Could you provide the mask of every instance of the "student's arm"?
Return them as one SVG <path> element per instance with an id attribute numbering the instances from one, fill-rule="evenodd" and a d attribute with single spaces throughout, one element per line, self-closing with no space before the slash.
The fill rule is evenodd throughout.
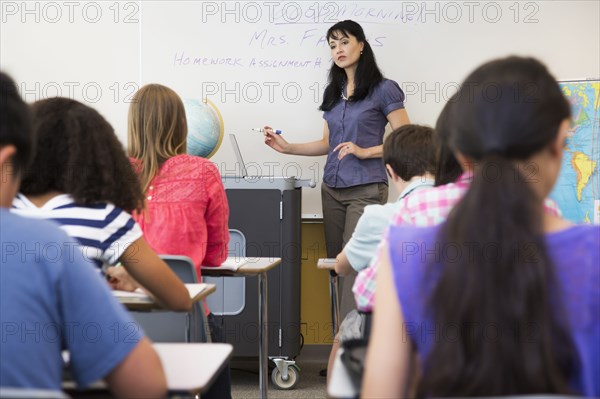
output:
<path id="1" fill-rule="evenodd" d="M 378 271 L 373 326 L 366 358 L 365 371 L 362 388 L 361 397 L 366 398 L 400 398 L 407 396 L 408 378 L 411 366 L 410 362 L 412 348 L 405 327 L 402 311 L 397 296 L 388 253 L 388 246 L 386 245 L 382 248 L 381 257 L 381 264 Z"/>
<path id="2" fill-rule="evenodd" d="M 119 259 L 133 279 L 143 287 L 162 306 L 168 309 L 176 311 L 189 311 L 192 305 L 188 290 L 181 281 L 169 267 L 151 248 L 142 236 L 129 246 L 124 252 Z"/>
<path id="3" fill-rule="evenodd" d="M 327 122 L 324 122 L 323 136 L 320 140 L 304 143 L 289 143 L 280 135 L 275 134 L 269 126 L 265 126 L 264 139 L 266 144 L 277 151 L 285 154 L 311 156 L 315 156 L 326 155 L 329 150 L 329 131 Z"/>
<path id="4" fill-rule="evenodd" d="M 229 210 L 228 203 L 221 177 L 217 168 L 210 162 L 205 168 L 206 193 L 208 197 L 207 206 L 205 213 L 205 219 L 207 230 L 207 244 L 205 256 L 202 262 L 202 266 L 220 266 L 226 259 L 228 254 L 229 234 L 228 222 L 229 216 Z"/>
<path id="5" fill-rule="evenodd" d="M 338 275 L 345 276 L 352 274 L 355 274 L 356 272 L 352 267 L 346 255 L 344 250 L 341 250 L 343 251 L 339 253 L 336 258 L 337 261 L 335 265 L 335 271 Z"/>
<path id="6" fill-rule="evenodd" d="M 140 341 L 136 347 L 104 378 L 110 390 L 116 397 L 123 398 L 164 398 L 167 390 L 167 383 L 160 359 L 148 339 L 144 337 Z"/>

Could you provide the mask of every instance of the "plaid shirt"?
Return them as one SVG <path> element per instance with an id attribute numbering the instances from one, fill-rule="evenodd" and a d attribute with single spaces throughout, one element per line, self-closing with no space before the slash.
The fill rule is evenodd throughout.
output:
<path id="1" fill-rule="evenodd" d="M 406 224 L 418 227 L 435 226 L 445 221 L 449 213 L 462 197 L 468 188 L 472 178 L 472 173 L 462 173 L 456 182 L 441 186 L 423 190 L 414 193 L 399 202 L 397 210 L 392 219 L 391 225 L 399 225 Z M 379 255 L 382 247 L 387 241 L 387 231 L 378 247 L 376 256 L 372 260 L 370 266 L 360 271 L 356 277 L 353 289 L 358 310 L 370 313 L 373 307 L 375 292 L 375 282 L 376 274 L 379 264 Z M 556 215 L 562 214 L 554 201 L 546 199 L 544 205 L 547 212 Z"/>

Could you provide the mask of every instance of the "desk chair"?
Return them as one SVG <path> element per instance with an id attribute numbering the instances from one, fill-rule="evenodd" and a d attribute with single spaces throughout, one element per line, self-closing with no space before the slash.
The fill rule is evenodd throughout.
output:
<path id="1" fill-rule="evenodd" d="M 187 313 L 170 312 L 166 311 L 150 312 L 142 312 L 132 311 L 131 315 L 143 329 L 147 336 L 154 342 L 210 342 L 210 334 L 208 334 L 208 326 L 204 310 L 203 301 L 193 303 L 191 312 Z M 189 257 L 176 255 L 162 255 L 160 256 L 180 279 L 185 283 L 198 283 L 197 275 L 193 262 Z M 193 326 L 201 326 L 201 328 L 190 328 Z"/>
<path id="2" fill-rule="evenodd" d="M 216 293 L 207 297 L 206 302 L 208 307 L 214 315 L 221 316 L 230 316 L 239 314 L 245 309 L 245 277 L 203 277 L 204 283 L 216 284 Z M 246 239 L 244 235 L 240 230 L 234 229 L 229 229 L 230 238 L 228 248 L 228 257 L 246 257 Z"/>

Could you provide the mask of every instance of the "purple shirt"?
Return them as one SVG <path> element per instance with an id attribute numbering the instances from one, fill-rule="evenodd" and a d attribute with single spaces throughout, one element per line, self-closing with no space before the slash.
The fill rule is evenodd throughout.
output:
<path id="1" fill-rule="evenodd" d="M 365 184 L 382 182 L 387 184 L 387 175 L 381 158 L 366 159 L 362 160 L 352 155 L 344 157 L 341 161 L 337 159 L 338 153 L 331 151 L 340 143 L 350 141 L 363 148 L 377 146 L 382 144 L 388 113 L 404 107 L 404 93 L 395 81 L 384 79 L 363 99 L 359 101 L 347 101 L 341 98 L 332 109 L 323 113 L 328 125 L 330 150 L 328 154 L 323 176 L 324 182 L 328 187 L 341 188 L 350 187 Z"/>
<path id="2" fill-rule="evenodd" d="M 600 226 L 582 225 L 545 235 L 550 258 L 553 262 L 564 308 L 569 318 L 570 330 L 579 358 L 581 367 L 579 373 L 572 382 L 572 386 L 578 393 L 588 396 L 600 396 Z M 408 334 L 421 359 L 426 359 L 436 339 L 447 337 L 456 337 L 456 330 L 449 331 L 438 325 L 426 316 L 427 302 L 439 276 L 435 273 L 430 276 L 426 271 L 425 262 L 434 260 L 432 250 L 435 246 L 439 226 L 424 228 L 401 226 L 394 226 L 389 229 L 390 256 L 397 293 L 401 306 Z M 497 333 L 497 329 L 490 329 L 489 335 Z M 523 336 L 532 336 L 531 332 L 524 331 Z M 474 323 L 472 332 L 476 332 Z"/>

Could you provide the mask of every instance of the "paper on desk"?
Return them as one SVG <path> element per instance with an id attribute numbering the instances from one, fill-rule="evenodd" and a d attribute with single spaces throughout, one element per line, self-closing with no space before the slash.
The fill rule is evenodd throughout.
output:
<path id="1" fill-rule="evenodd" d="M 219 269 L 223 269 L 227 270 L 236 271 L 242 266 L 246 265 L 248 263 L 248 259 L 246 257 L 240 256 L 236 256 L 234 257 L 228 257 L 219 267 Z"/>
<path id="2" fill-rule="evenodd" d="M 319 258 L 317 262 L 317 266 L 320 267 L 331 267 L 329 266 L 334 265 L 337 263 L 337 259 L 335 258 Z"/>
<path id="3" fill-rule="evenodd" d="M 153 303 L 154 301 L 151 297 L 147 295 L 144 291 L 139 288 L 132 292 L 119 290 L 113 290 L 113 294 L 116 298 L 122 302 L 127 301 L 133 301 L 143 303 Z M 208 284 L 202 283 L 197 284 L 185 284 L 191 298 L 195 298 L 199 293 L 203 292 L 206 288 Z"/>

